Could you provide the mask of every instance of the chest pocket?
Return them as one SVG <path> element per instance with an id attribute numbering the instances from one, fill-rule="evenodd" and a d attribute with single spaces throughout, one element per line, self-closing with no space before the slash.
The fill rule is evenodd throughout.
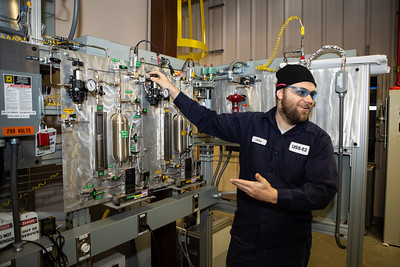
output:
<path id="1" fill-rule="evenodd" d="M 283 159 L 281 166 L 281 178 L 286 181 L 286 182 L 295 186 L 298 186 L 304 183 L 305 166 L 307 161 L 308 156 L 302 155 L 300 154 L 287 151 L 284 156 Z"/>
<path id="2" fill-rule="evenodd" d="M 263 145 L 255 143 L 249 143 L 246 148 L 246 152 L 248 152 L 243 155 L 245 157 L 244 160 L 247 164 L 249 168 L 250 169 L 254 171 L 260 172 L 264 172 L 268 166 L 271 159 L 271 149 L 269 145 L 270 144 Z"/>

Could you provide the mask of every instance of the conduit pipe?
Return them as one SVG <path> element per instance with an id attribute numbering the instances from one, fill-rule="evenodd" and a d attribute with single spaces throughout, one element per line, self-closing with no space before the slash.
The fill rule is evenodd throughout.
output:
<path id="1" fill-rule="evenodd" d="M 74 9 L 73 18 L 70 31 L 68 38 L 68 40 L 72 40 L 74 37 L 76 31 L 78 19 L 79 13 L 79 0 L 74 0 Z"/>
<path id="2" fill-rule="evenodd" d="M 307 68 L 309 69 L 313 59 L 326 50 L 335 50 L 339 52 L 342 58 L 341 63 L 341 69 L 336 73 L 335 80 L 335 90 L 339 97 L 339 139 L 338 172 L 338 189 L 337 194 L 335 230 L 335 239 L 337 244 L 339 248 L 344 249 L 347 247 L 342 244 L 340 238 L 344 236 L 340 231 L 341 213 L 342 184 L 343 174 L 343 152 L 344 146 L 343 142 L 344 136 L 343 138 L 344 110 L 344 98 L 347 91 L 348 78 L 348 74 L 345 69 L 346 63 L 346 56 L 345 51 L 341 48 L 337 46 L 333 45 L 325 45 L 314 53 L 310 57 L 307 62 Z"/>

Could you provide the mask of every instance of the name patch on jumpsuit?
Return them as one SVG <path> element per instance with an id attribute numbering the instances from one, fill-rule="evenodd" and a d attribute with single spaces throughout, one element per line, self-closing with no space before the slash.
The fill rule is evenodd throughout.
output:
<path id="1" fill-rule="evenodd" d="M 252 137 L 252 142 L 263 145 L 266 145 L 267 141 L 268 140 L 255 136 Z"/>
<path id="2" fill-rule="evenodd" d="M 289 148 L 290 151 L 300 154 L 304 155 L 308 155 L 310 147 L 307 145 L 302 144 L 294 142 L 291 142 Z"/>

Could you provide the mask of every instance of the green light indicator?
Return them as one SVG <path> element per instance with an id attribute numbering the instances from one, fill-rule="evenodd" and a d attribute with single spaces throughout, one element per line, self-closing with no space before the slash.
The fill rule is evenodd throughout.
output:
<path id="1" fill-rule="evenodd" d="M 92 185 L 88 185 L 84 186 L 84 189 L 91 188 L 95 187 L 94 186 L 93 183 Z"/>
<path id="2" fill-rule="evenodd" d="M 99 111 L 103 110 L 103 106 L 99 106 L 98 105 L 97 110 L 101 110 Z"/>
<path id="3" fill-rule="evenodd" d="M 104 172 L 98 172 L 99 177 L 100 176 L 104 176 Z"/>
<path id="4" fill-rule="evenodd" d="M 132 90 L 125 90 L 125 94 L 126 93 L 132 94 Z"/>
<path id="5" fill-rule="evenodd" d="M 120 60 L 118 59 L 112 58 L 112 60 L 111 58 L 112 62 L 120 62 Z"/>
<path id="6" fill-rule="evenodd" d="M 109 170 L 110 169 L 113 168 L 113 165 L 108 165 Z"/>

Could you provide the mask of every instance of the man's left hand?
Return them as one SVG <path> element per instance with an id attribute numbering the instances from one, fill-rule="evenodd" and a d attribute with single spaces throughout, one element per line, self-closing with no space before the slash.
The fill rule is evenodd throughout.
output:
<path id="1" fill-rule="evenodd" d="M 251 181 L 240 179 L 230 179 L 231 183 L 233 184 L 243 191 L 248 195 L 258 200 L 275 204 L 277 203 L 278 195 L 278 191 L 274 188 L 271 185 L 267 180 L 258 173 L 256 173 L 255 177 L 257 181 Z"/>

